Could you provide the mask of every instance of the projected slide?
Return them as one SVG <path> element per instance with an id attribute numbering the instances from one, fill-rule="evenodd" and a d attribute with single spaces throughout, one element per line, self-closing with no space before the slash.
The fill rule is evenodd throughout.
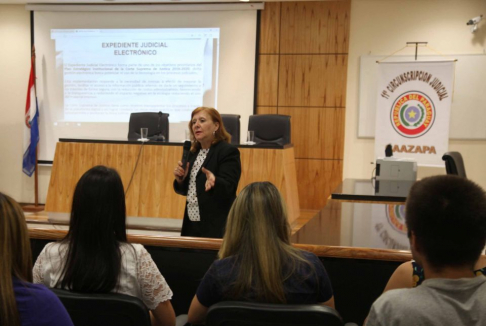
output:
<path id="1" fill-rule="evenodd" d="M 56 86 L 59 92 L 62 88 L 63 114 L 58 114 L 59 122 L 127 122 L 131 112 L 146 112 L 151 111 L 169 113 L 171 122 L 185 121 L 195 107 L 202 106 L 217 107 L 217 86 L 219 47 L 219 28 L 180 28 L 176 29 L 51 29 L 51 39 L 55 41 L 56 59 Z"/>

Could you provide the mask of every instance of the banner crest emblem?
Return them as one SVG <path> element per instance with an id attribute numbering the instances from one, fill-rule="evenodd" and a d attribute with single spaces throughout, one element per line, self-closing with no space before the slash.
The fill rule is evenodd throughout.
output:
<path id="1" fill-rule="evenodd" d="M 432 101 L 426 94 L 418 91 L 410 91 L 400 95 L 394 102 L 391 108 L 390 115 L 391 123 L 395 131 L 403 137 L 412 138 L 416 138 L 422 136 L 430 130 L 434 123 L 436 115 L 434 103 Z"/>

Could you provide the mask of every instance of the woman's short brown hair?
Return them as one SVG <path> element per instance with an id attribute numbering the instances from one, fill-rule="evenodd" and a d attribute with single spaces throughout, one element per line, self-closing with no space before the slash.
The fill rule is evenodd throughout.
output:
<path id="1" fill-rule="evenodd" d="M 213 108 L 207 107 L 198 107 L 192 111 L 191 115 L 191 119 L 188 124 L 191 136 L 191 143 L 192 141 L 191 151 L 194 152 L 201 148 L 200 143 L 196 141 L 192 127 L 192 118 L 197 114 L 204 111 L 208 114 L 212 121 L 219 124 L 219 128 L 215 132 L 214 137 L 213 144 L 223 141 L 230 143 L 231 139 L 231 135 L 227 132 L 224 126 L 221 116 L 217 110 Z"/>

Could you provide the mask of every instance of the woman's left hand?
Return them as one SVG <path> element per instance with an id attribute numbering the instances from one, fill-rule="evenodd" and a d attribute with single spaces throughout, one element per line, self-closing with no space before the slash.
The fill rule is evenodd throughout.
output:
<path id="1" fill-rule="evenodd" d="M 215 186 L 215 182 L 216 178 L 214 174 L 210 171 L 206 169 L 203 166 L 202 171 L 206 176 L 207 179 L 205 185 L 205 191 L 209 191 L 211 189 Z"/>

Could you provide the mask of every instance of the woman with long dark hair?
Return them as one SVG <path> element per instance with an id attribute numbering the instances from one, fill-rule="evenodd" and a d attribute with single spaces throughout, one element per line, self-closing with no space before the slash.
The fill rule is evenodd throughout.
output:
<path id="1" fill-rule="evenodd" d="M 0 193 L 0 325 L 11 326 L 69 326 L 73 324 L 66 310 L 55 294 L 48 290 L 44 285 L 32 284 L 32 258 L 28 233 L 23 212 L 20 206 L 10 197 Z"/>
<path id="2" fill-rule="evenodd" d="M 229 213 L 226 229 L 218 260 L 213 263 L 201 282 L 189 310 L 188 320 L 195 325 L 204 321 L 208 308 L 219 301 L 249 301 L 269 303 L 308 304 L 322 303 L 334 308 L 333 292 L 328 276 L 320 260 L 314 254 L 294 248 L 290 242 L 290 228 L 283 199 L 275 186 L 268 182 L 257 182 L 249 185 L 242 190 L 234 202 Z"/>
<path id="3" fill-rule="evenodd" d="M 109 167 L 97 166 L 92 168 L 81 177 L 74 192 L 69 232 L 61 242 L 47 244 L 39 256 L 34 267 L 34 282 L 41 283 L 53 288 L 61 288 L 83 293 L 104 293 L 115 292 L 139 297 L 151 311 L 153 316 L 153 325 L 175 325 L 175 314 L 170 302 L 172 292 L 146 249 L 141 244 L 131 244 L 127 243 L 125 195 L 122 182 L 117 172 Z"/>

